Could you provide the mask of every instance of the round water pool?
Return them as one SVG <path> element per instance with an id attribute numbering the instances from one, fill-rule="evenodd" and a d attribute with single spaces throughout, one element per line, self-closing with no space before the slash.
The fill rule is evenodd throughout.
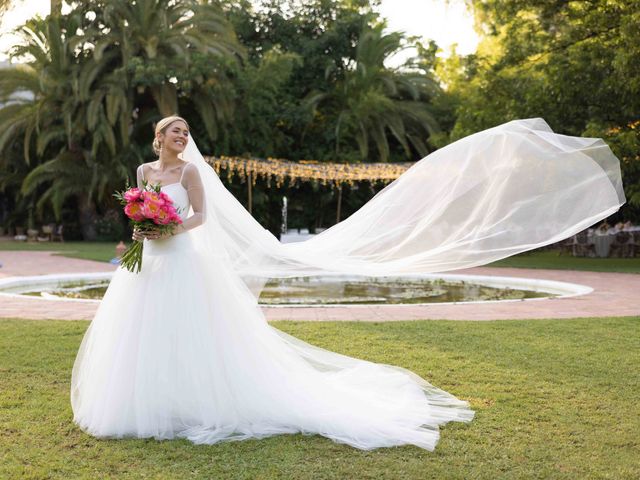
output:
<path id="1" fill-rule="evenodd" d="M 259 301 L 262 306 L 270 307 L 370 305 L 429 304 L 512 301 L 581 295 L 590 292 L 592 288 L 573 284 L 524 278 L 443 274 L 439 275 L 421 275 L 386 277 L 340 276 L 298 277 L 283 279 L 272 279 L 266 284 Z M 107 288 L 112 272 L 93 274 L 69 274 L 6 278 L 0 280 L 0 295 L 15 295 L 64 301 L 99 302 Z"/>

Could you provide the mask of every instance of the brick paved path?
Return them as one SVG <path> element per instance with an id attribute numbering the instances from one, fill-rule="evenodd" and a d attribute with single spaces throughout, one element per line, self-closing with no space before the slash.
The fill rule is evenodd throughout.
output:
<path id="1" fill-rule="evenodd" d="M 593 287 L 594 293 L 577 297 L 498 303 L 414 306 L 410 305 L 367 305 L 350 307 L 278 308 L 262 308 L 268 320 L 347 321 L 355 320 L 372 321 L 384 321 L 426 319 L 475 320 L 561 318 L 623 316 L 640 316 L 640 275 L 633 274 L 483 267 L 453 272 L 468 274 L 535 278 L 576 283 Z M 1 251 L 0 262 L 4 264 L 0 271 L 0 277 L 79 272 L 103 272 L 115 270 L 116 266 L 106 263 L 52 255 L 48 252 Z M 0 296 L 0 318 L 15 317 L 34 319 L 91 319 L 97 307 L 96 303 L 45 300 L 38 298 L 17 298 Z"/>

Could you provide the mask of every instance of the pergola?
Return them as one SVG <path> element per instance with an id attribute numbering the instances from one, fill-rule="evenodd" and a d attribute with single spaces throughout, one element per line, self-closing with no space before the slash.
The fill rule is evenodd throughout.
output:
<path id="1" fill-rule="evenodd" d="M 252 211 L 252 188 L 258 177 L 266 178 L 268 186 L 273 180 L 279 188 L 288 178 L 290 182 L 307 181 L 317 181 L 324 185 L 332 185 L 337 189 L 338 195 L 336 222 L 340 222 L 342 190 L 342 183 L 352 184 L 362 181 L 389 183 L 397 178 L 415 163 L 411 162 L 395 163 L 338 163 L 322 162 L 314 160 L 301 160 L 297 162 L 272 158 L 263 159 L 257 158 L 235 157 L 219 156 L 221 157 L 204 157 L 220 176 L 221 170 L 225 170 L 230 181 L 235 174 L 248 184 L 248 211 Z"/>

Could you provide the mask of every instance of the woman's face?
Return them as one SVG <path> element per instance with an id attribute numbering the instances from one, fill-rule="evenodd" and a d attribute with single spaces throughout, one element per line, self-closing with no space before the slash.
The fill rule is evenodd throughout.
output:
<path id="1" fill-rule="evenodd" d="M 189 129 L 185 123 L 181 120 L 177 120 L 168 125 L 164 132 L 158 133 L 158 138 L 162 145 L 162 148 L 169 152 L 177 154 L 183 152 L 188 142 Z"/>

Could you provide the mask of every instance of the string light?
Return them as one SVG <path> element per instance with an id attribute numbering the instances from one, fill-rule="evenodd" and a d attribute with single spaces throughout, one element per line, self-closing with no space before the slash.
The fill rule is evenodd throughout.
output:
<path id="1" fill-rule="evenodd" d="M 262 159 L 254 158 L 221 156 L 219 157 L 205 157 L 205 159 L 216 171 L 220 176 L 221 170 L 226 170 L 227 178 L 230 182 L 234 175 L 238 176 L 243 184 L 250 177 L 253 186 L 259 176 L 265 178 L 269 187 L 273 180 L 278 188 L 282 186 L 287 178 L 292 184 L 301 181 L 316 181 L 324 185 L 332 184 L 336 187 L 343 183 L 352 185 L 356 182 L 364 181 L 375 182 L 380 181 L 386 183 L 393 181 L 415 163 L 410 162 L 398 163 L 359 163 L 353 164 L 321 162 L 313 160 L 303 160 L 296 162 L 273 158 Z"/>

